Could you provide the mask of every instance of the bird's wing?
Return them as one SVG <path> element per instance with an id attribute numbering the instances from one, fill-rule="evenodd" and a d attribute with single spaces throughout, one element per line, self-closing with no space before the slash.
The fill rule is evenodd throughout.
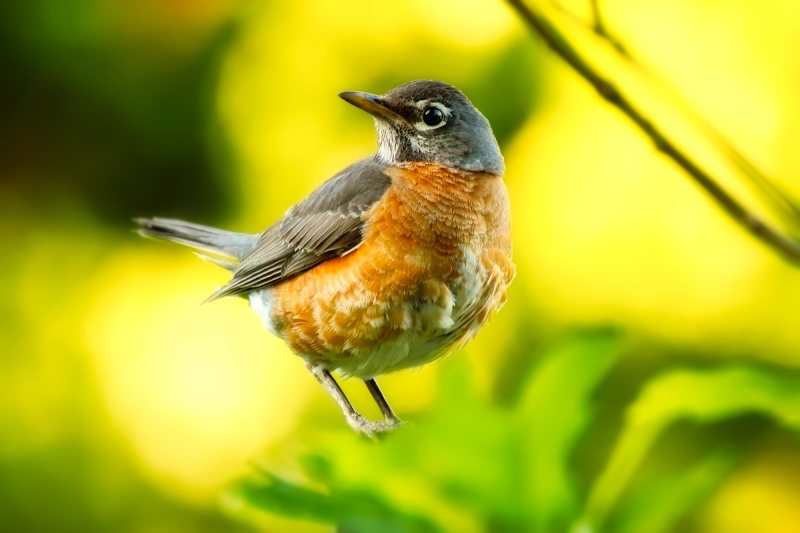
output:
<path id="1" fill-rule="evenodd" d="M 388 189 L 391 179 L 383 172 L 386 167 L 372 158 L 367 158 L 355 163 L 328 180 L 301 202 L 293 207 L 278 221 L 261 235 L 258 243 L 249 255 L 245 256 L 234 272 L 233 278 L 208 299 L 211 300 L 225 296 L 245 293 L 274 285 L 332 258 L 344 255 L 359 245 L 362 240 L 363 215 Z"/>

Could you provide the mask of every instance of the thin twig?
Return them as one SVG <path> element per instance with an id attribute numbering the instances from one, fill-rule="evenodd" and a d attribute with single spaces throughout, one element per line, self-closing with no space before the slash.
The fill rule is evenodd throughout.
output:
<path id="1" fill-rule="evenodd" d="M 622 56 L 629 57 L 629 53 L 625 45 L 613 34 L 609 31 L 608 27 L 604 24 L 599 7 L 598 0 L 590 0 L 592 10 L 591 14 L 592 20 L 588 26 L 585 20 L 556 0 L 551 0 L 549 3 L 553 8 L 570 20 L 582 27 L 586 28 L 601 39 L 605 41 Z"/>
<path id="2" fill-rule="evenodd" d="M 654 144 L 656 148 L 680 167 L 719 204 L 721 208 L 749 233 L 793 263 L 800 264 L 800 244 L 767 223 L 743 206 L 673 142 L 611 82 L 591 67 L 587 61 L 574 49 L 559 31 L 546 17 L 520 0 L 506 0 L 519 15 L 532 32 L 539 36 L 553 51 L 596 90 L 600 96 L 630 119 Z"/>
<path id="3" fill-rule="evenodd" d="M 621 55 L 625 57 L 629 56 L 628 50 L 626 48 L 614 35 L 609 32 L 604 22 L 599 4 L 599 0 L 590 0 L 590 4 L 593 21 L 592 30 L 599 36 L 604 39 Z"/>

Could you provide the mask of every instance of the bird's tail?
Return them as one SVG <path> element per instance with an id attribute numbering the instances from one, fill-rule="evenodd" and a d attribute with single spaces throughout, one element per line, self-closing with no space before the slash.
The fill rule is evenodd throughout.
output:
<path id="1" fill-rule="evenodd" d="M 258 235 L 233 232 L 179 220 L 162 218 L 139 218 L 134 220 L 139 225 L 138 233 L 143 236 L 175 242 L 195 249 L 200 257 L 232 271 L 240 261 L 254 248 L 258 241 Z"/>

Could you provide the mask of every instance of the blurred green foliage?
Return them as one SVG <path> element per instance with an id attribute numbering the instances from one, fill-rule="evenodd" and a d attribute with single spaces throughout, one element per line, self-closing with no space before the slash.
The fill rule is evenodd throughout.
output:
<path id="1" fill-rule="evenodd" d="M 208 152 L 209 123 L 213 123 L 213 102 L 218 65 L 234 31 L 233 20 L 224 21 L 206 38 L 196 44 L 182 43 L 192 28 L 165 28 L 163 35 L 153 35 L 164 20 L 142 21 L 140 30 L 125 16 L 164 16 L 157 7 L 144 5 L 127 15 L 124 6 L 104 5 L 96 0 L 68 1 L 37 0 L 29 2 L 6 2 L 0 9 L 0 51 L 0 69 L 9 74 L 0 86 L 3 111 L 4 170 L 0 179 L 15 179 L 15 186 L 36 195 L 40 203 L 76 203 L 106 224 L 127 225 L 133 216 L 168 210 L 183 216 L 220 216 L 230 208 L 238 190 L 216 172 L 214 154 Z"/>
<path id="2" fill-rule="evenodd" d="M 307 435 L 316 446 L 298 458 L 310 480 L 328 490 L 316 493 L 316 503 L 291 510 L 301 515 L 335 523 L 349 530 L 370 531 L 377 520 L 390 530 L 478 530 L 482 524 L 492 530 L 552 530 L 564 527 L 579 503 L 575 484 L 568 465 L 575 445 L 591 419 L 591 395 L 619 354 L 617 335 L 608 331 L 569 338 L 546 350 L 530 376 L 521 377 L 525 391 L 509 408 L 477 396 L 463 365 L 450 363 L 442 380 L 435 409 L 423 419 L 386 437 L 379 444 L 342 431 Z M 246 480 L 235 490 L 251 504 L 280 514 L 288 509 L 283 502 L 292 485 L 268 473 Z M 358 502 L 365 493 L 384 501 L 380 507 L 362 508 Z M 335 512 L 325 512 L 327 494 L 344 505 L 330 505 Z M 306 487 L 294 485 L 297 497 L 309 493 Z"/>
<path id="3" fill-rule="evenodd" d="M 672 531 L 726 476 L 743 450 L 742 442 L 723 442 L 682 467 L 680 472 L 670 471 L 636 477 L 651 448 L 668 427 L 685 418 L 702 425 L 755 413 L 800 434 L 800 377 L 744 364 L 701 369 L 680 366 L 661 371 L 646 381 L 626 409 L 625 419 L 606 459 L 596 466 L 601 472 L 594 478 L 576 471 L 574 460 L 577 448 L 594 445 L 587 432 L 598 421 L 592 401 L 611 369 L 619 360 L 622 349 L 620 334 L 607 330 L 575 333 L 542 350 L 530 375 L 519 375 L 523 392 L 509 407 L 476 395 L 462 364 L 449 363 L 432 413 L 376 443 L 341 429 L 321 431 L 306 427 L 299 453 L 294 440 L 277 454 L 281 464 L 263 464 L 231 490 L 231 496 L 260 511 L 336 525 L 341 531 L 575 531 Z"/>

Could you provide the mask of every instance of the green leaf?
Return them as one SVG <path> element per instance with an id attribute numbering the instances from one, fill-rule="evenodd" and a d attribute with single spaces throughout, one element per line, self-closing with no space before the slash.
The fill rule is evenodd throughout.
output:
<path id="1" fill-rule="evenodd" d="M 628 411 L 625 426 L 608 462 L 593 487 L 582 517 L 575 526 L 575 531 L 600 530 L 605 519 L 657 438 L 668 425 L 679 419 L 689 419 L 701 423 L 710 423 L 746 413 L 759 412 L 796 431 L 800 431 L 800 379 L 764 369 L 744 366 L 734 366 L 709 370 L 681 369 L 669 371 L 651 380 Z"/>
<path id="2" fill-rule="evenodd" d="M 264 473 L 250 476 L 241 481 L 230 491 L 234 497 L 258 509 L 299 519 L 312 520 L 339 525 L 339 530 L 351 532 L 369 532 L 379 530 L 389 532 L 431 532 L 439 529 L 426 519 L 405 513 L 389 505 L 374 493 L 352 491 L 341 493 L 333 492 L 329 494 L 302 487 L 298 484 L 290 483 L 274 475 Z"/>
<path id="3" fill-rule="evenodd" d="M 558 343 L 546 352 L 526 388 L 516 411 L 516 424 L 520 431 L 520 445 L 524 450 L 522 467 L 527 471 L 526 484 L 522 491 L 523 507 L 527 508 L 537 531 L 563 530 L 577 511 L 578 497 L 570 469 L 570 460 L 578 442 L 585 432 L 593 413 L 591 405 L 592 395 L 617 358 L 619 351 L 619 336 L 609 329 L 571 336 Z"/>
<path id="4" fill-rule="evenodd" d="M 619 533 L 637 533 L 645 531 L 649 533 L 657 533 L 675 530 L 675 523 L 689 511 L 710 496 L 734 465 L 736 456 L 727 449 L 714 451 L 689 469 L 685 469 L 660 477 L 637 489 L 635 493 L 625 500 L 619 520 L 612 529 Z"/>

